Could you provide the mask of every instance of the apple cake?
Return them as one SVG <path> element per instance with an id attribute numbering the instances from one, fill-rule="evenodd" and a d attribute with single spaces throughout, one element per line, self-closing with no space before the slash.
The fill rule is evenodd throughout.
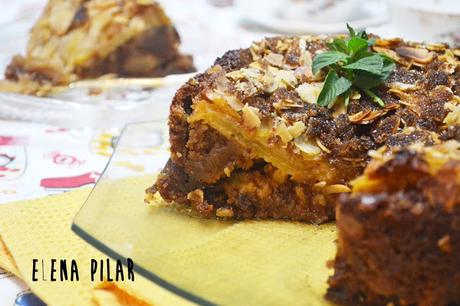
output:
<path id="1" fill-rule="evenodd" d="M 459 52 L 441 44 L 422 44 L 374 37 L 365 54 L 374 53 L 394 62 L 394 68 L 383 83 L 373 89 L 374 95 L 359 89 L 349 90 L 346 100 L 339 96 L 334 103 L 323 106 L 318 103 L 326 78 L 324 69 L 314 73 L 312 69 L 314 58 L 328 49 L 336 38 L 323 36 L 299 36 L 267 38 L 252 44 L 249 48 L 230 51 L 216 60 L 211 68 L 191 79 L 178 90 L 171 104 L 169 121 L 171 152 L 170 159 L 152 187 L 147 190 L 146 201 L 152 201 L 157 192 L 167 201 L 205 217 L 239 218 L 268 218 L 304 221 L 318 224 L 335 218 L 335 201 L 340 194 L 350 192 L 349 182 L 361 174 L 369 161 L 368 152 L 382 146 L 403 147 L 416 143 L 431 145 L 460 136 L 460 112 Z M 384 104 L 376 103 L 376 95 Z"/>
<path id="2" fill-rule="evenodd" d="M 384 148 L 372 153 L 373 159 L 362 175 L 352 182 L 352 193 L 340 197 L 337 208 L 338 246 L 337 256 L 334 263 L 335 273 L 329 280 L 330 287 L 326 296 L 331 300 L 346 305 L 458 305 L 460 301 L 460 203 L 460 142 L 452 140 L 428 148 L 418 144 L 392 150 Z"/>
<path id="3" fill-rule="evenodd" d="M 142 77 L 163 76 L 169 74 L 190 72 L 194 70 L 192 56 L 182 55 L 178 49 L 180 38 L 175 28 L 160 6 L 153 1 L 145 0 L 77 0 L 73 1 L 57 0 L 49 0 L 44 12 L 31 30 L 26 55 L 15 55 L 4 74 L 6 79 L 0 86 L 0 90 L 40 95 L 46 95 L 53 86 L 63 86 L 80 79 L 94 78 L 107 74 L 113 74 L 120 77 Z"/>

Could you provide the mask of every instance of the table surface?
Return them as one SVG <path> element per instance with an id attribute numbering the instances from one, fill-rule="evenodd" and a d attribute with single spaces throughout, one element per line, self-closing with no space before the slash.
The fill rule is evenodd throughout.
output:
<path id="1" fill-rule="evenodd" d="M 72 129 L 44 124 L 10 121 L 0 118 L 0 204 L 7 205 L 8 202 L 27 199 L 64 192 L 72 189 L 94 184 L 104 168 L 113 149 L 114 141 L 121 131 L 121 126 L 107 129 L 72 128 Z M 271 34 L 253 27 L 244 26 L 239 22 L 240 16 L 236 9 L 228 8 L 217 8 L 209 4 L 213 1 L 201 0 L 187 0 L 165 0 L 161 2 L 175 23 L 182 38 L 182 51 L 193 54 L 197 69 L 202 70 L 209 66 L 217 56 L 221 55 L 227 50 L 247 46 L 252 41 Z M 18 0 L 14 1 L 0 0 L 0 41 L 7 42 L 0 44 L 0 71 L 4 69 L 13 54 L 24 51 L 27 40 L 27 31 L 38 16 L 46 1 L 42 0 Z M 29 290 L 21 281 L 0 269 L 0 305 L 15 305 L 15 299 Z M 143 166 L 127 161 L 123 166 L 136 173 L 143 172 Z M 385 25 L 378 28 L 382 33 L 386 30 Z M 156 119 L 154 113 L 151 120 Z M 182 8 L 187 4 L 187 10 Z"/>

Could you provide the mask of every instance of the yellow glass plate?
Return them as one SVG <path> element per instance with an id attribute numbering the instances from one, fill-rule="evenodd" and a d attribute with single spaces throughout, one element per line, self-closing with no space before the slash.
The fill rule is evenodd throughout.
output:
<path id="1" fill-rule="evenodd" d="M 154 182 L 155 175 L 168 159 L 167 125 L 165 121 L 129 125 L 124 131 L 113 155 L 102 176 L 74 221 L 72 229 L 85 240 L 111 257 L 118 259 L 131 258 L 134 262 L 136 271 L 157 284 L 195 303 L 206 305 L 218 304 L 231 305 L 330 305 L 323 297 L 327 287 L 326 282 L 332 271 L 326 267 L 326 262 L 334 257 L 336 232 L 334 223 L 317 226 L 295 222 L 253 220 L 234 222 L 228 222 L 191 217 L 166 206 L 154 207 L 144 203 L 144 190 Z M 152 175 L 132 176 L 114 165 L 132 157 L 137 151 L 152 152 L 148 162 Z"/>

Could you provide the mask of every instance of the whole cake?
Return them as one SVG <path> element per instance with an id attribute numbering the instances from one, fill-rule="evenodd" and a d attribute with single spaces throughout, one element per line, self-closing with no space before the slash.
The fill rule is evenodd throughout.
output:
<path id="1" fill-rule="evenodd" d="M 347 305 L 458 305 L 460 301 L 460 203 L 460 143 L 452 140 L 442 144 L 428 147 L 417 144 L 395 150 L 383 149 L 372 153 L 373 160 L 360 177 L 353 181 L 353 193 L 341 196 L 337 209 L 338 245 L 337 256 L 334 263 L 335 273 L 329 280 L 330 287 L 327 296 L 330 300 Z"/>
<path id="2" fill-rule="evenodd" d="M 158 4 L 149 0 L 49 0 L 44 12 L 31 30 L 26 55 L 15 55 L 5 72 L 6 81 L 0 83 L 0 90 L 30 94 L 45 95 L 55 86 L 62 86 L 79 79 L 94 78 L 107 74 L 114 74 L 121 77 L 147 77 L 194 71 L 192 57 L 181 54 L 178 49 L 180 38 L 172 23 Z"/>
<path id="3" fill-rule="evenodd" d="M 460 137 L 460 93 L 459 50 L 453 50 L 442 44 L 418 44 L 396 39 L 369 37 L 363 32 L 355 33 L 351 28 L 349 37 L 315 37 L 309 36 L 268 38 L 252 44 L 249 48 L 230 51 L 220 58 L 205 72 L 191 79 L 178 90 L 172 102 L 169 120 L 171 151 L 170 159 L 154 185 L 147 190 L 146 200 L 151 201 L 157 192 L 167 201 L 205 217 L 240 218 L 276 218 L 321 223 L 335 218 L 335 202 L 339 194 L 350 192 L 349 182 L 361 174 L 369 161 L 368 152 L 381 146 L 404 147 L 414 143 L 432 145 Z"/>

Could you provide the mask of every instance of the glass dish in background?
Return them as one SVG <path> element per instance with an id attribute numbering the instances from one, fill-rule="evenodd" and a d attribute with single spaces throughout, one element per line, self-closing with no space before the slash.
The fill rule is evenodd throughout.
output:
<path id="1" fill-rule="evenodd" d="M 270 221 L 247 221 L 233 222 L 196 218 L 168 207 L 155 207 L 144 203 L 145 189 L 153 184 L 155 175 L 164 165 L 169 158 L 168 145 L 168 132 L 166 120 L 147 123 L 128 125 L 123 132 L 113 155 L 102 176 L 74 220 L 72 229 L 86 241 L 113 258 L 131 258 L 134 262 L 136 271 L 153 282 L 197 304 L 254 305 L 330 305 L 323 297 L 326 287 L 326 280 L 332 270 L 327 269 L 326 262 L 334 256 L 336 235 L 334 223 L 318 226 L 292 222 Z M 142 164 L 150 175 L 132 176 L 133 172 L 119 166 L 127 161 L 132 164 Z"/>
<path id="2" fill-rule="evenodd" d="M 163 119 L 168 117 L 170 103 L 177 89 L 190 78 L 192 74 L 184 74 L 180 75 L 172 75 L 159 79 L 161 84 L 153 88 L 148 89 L 133 86 L 118 88 L 108 88 L 101 92 L 96 88 L 72 88 L 50 97 L 40 97 L 8 93 L 0 93 L 0 118 L 7 120 L 13 120 L 43 123 L 69 128 L 99 128 L 122 127 L 129 123 Z"/>

